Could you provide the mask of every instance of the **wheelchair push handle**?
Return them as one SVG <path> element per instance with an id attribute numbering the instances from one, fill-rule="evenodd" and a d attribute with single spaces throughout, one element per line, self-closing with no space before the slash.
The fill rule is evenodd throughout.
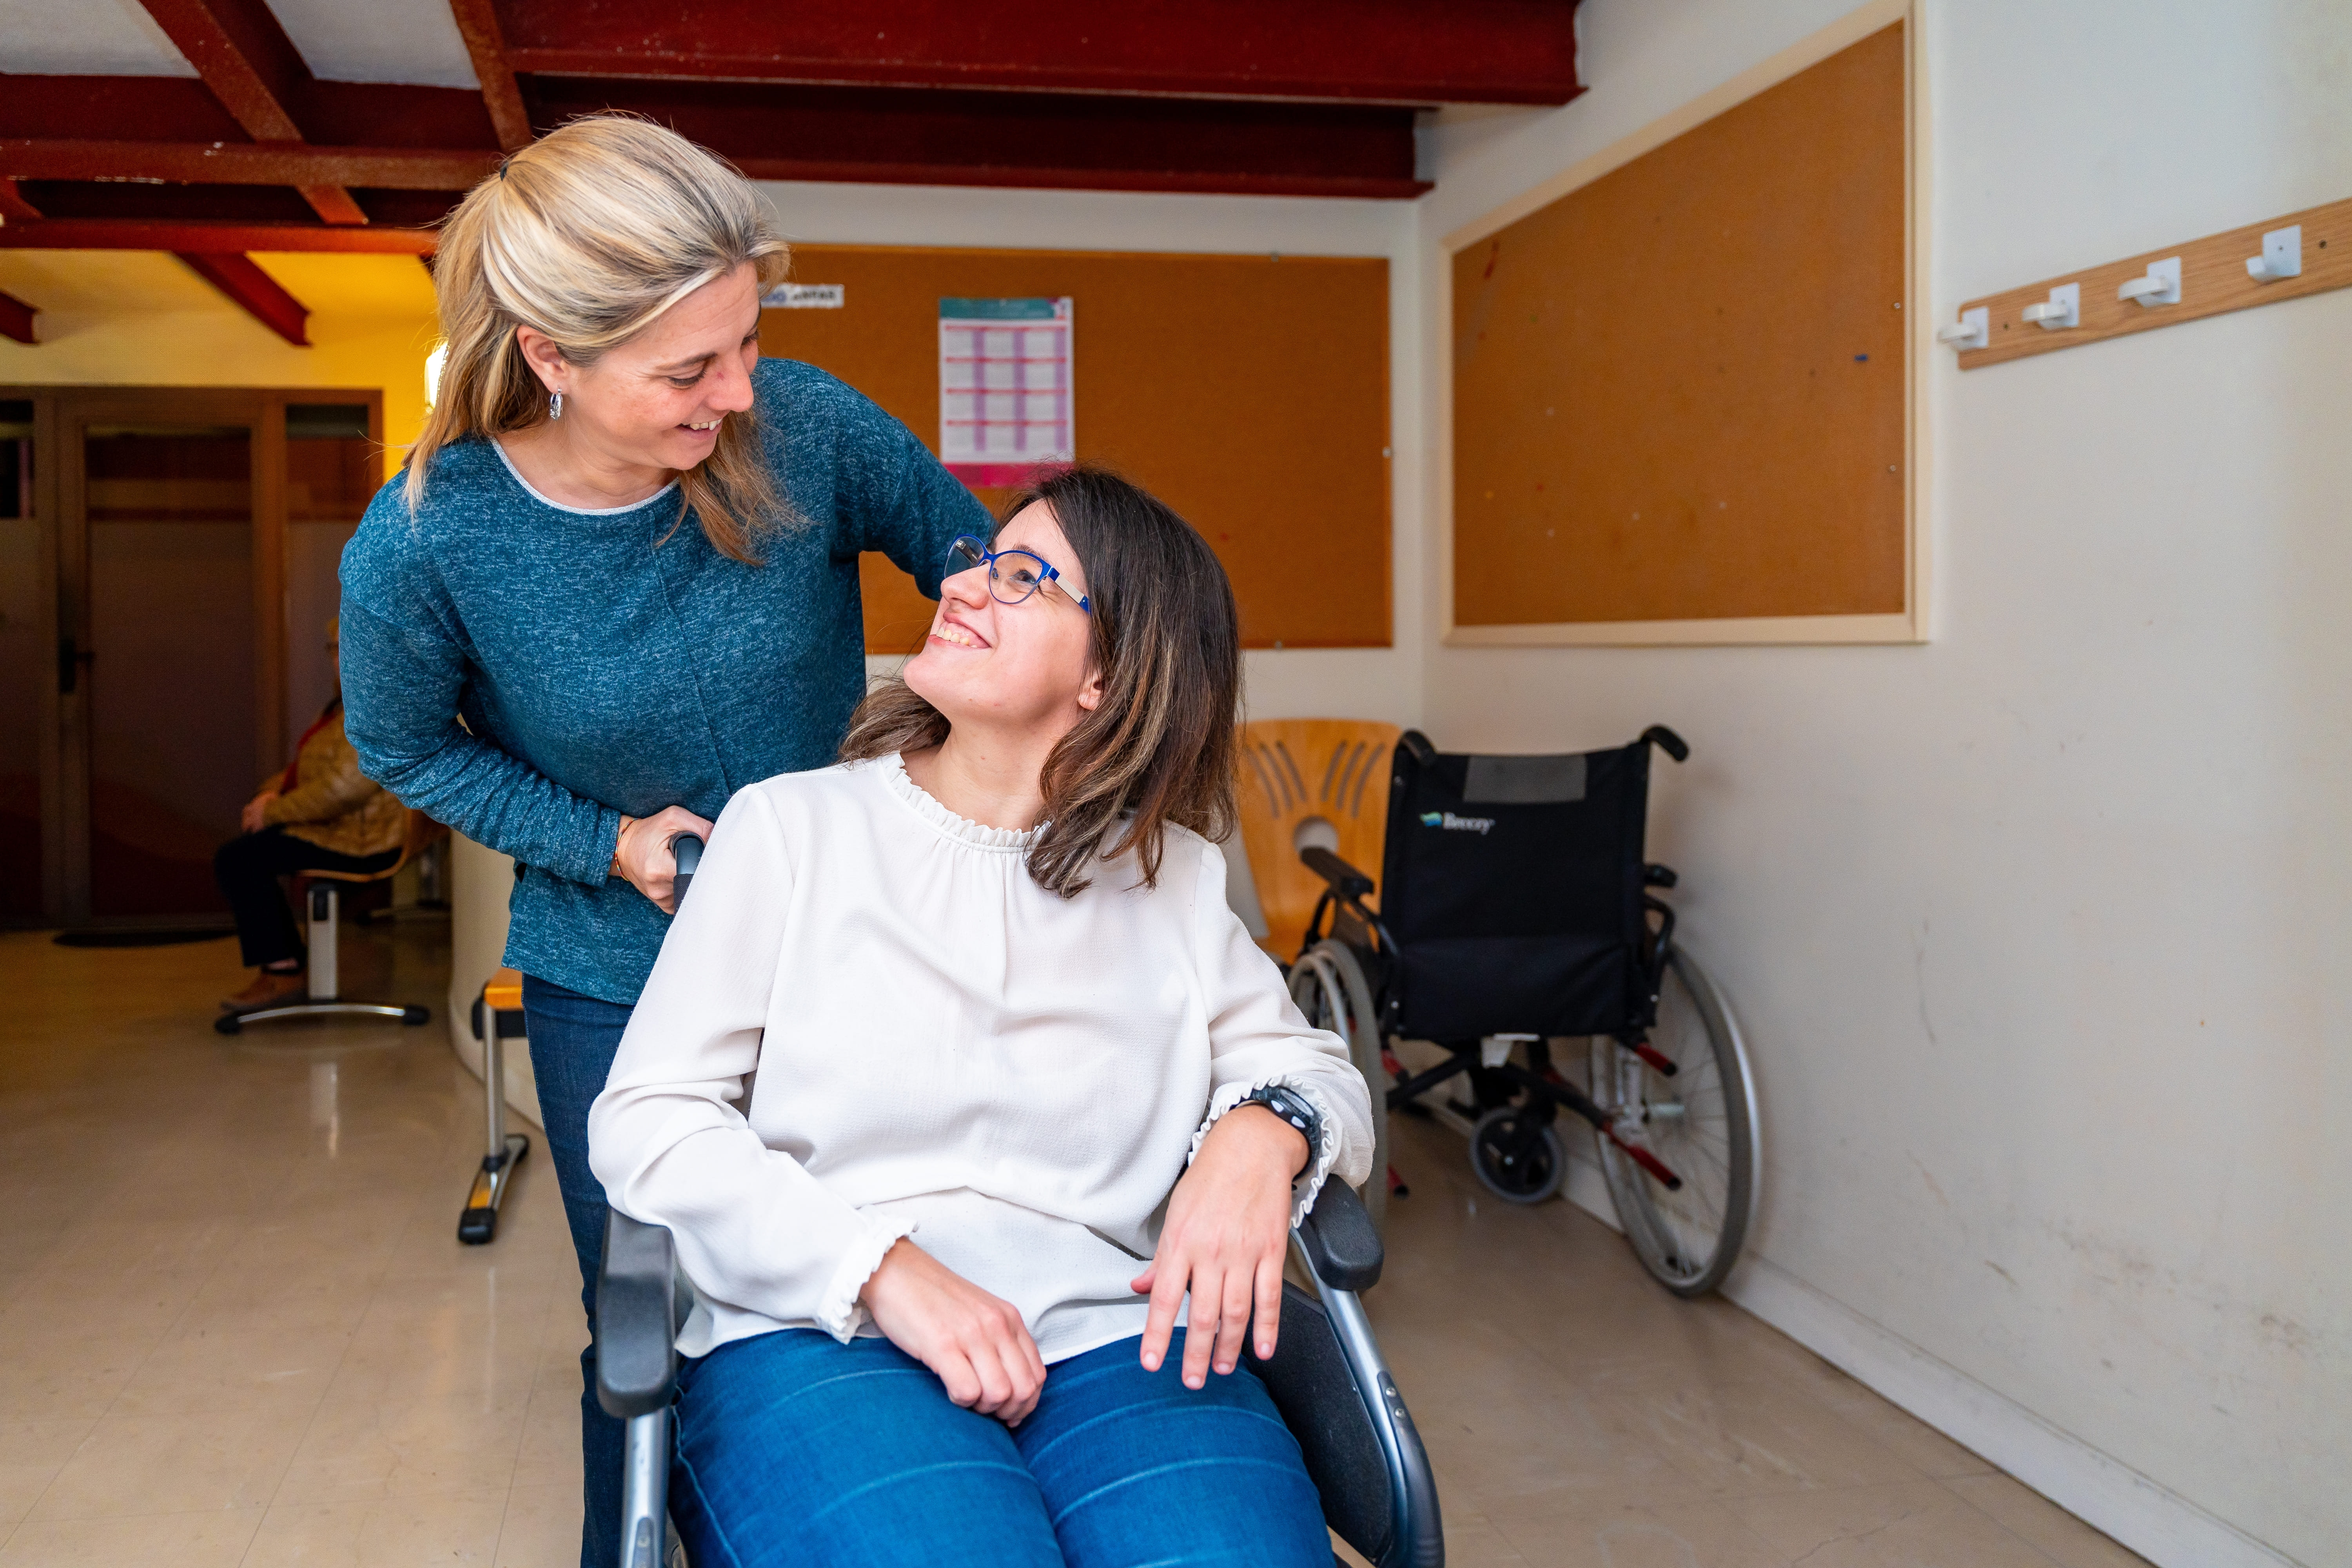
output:
<path id="1" fill-rule="evenodd" d="M 676 866 L 673 907 L 682 905 L 693 877 L 698 871 L 705 845 L 703 839 L 692 834 L 682 833 L 673 837 L 670 845 Z"/>
<path id="2" fill-rule="evenodd" d="M 1690 748 L 1686 742 L 1672 730 L 1663 725 L 1653 725 L 1646 729 L 1639 738 L 1638 743 L 1654 744 L 1668 754 L 1675 763 L 1680 763 L 1687 759 Z"/>

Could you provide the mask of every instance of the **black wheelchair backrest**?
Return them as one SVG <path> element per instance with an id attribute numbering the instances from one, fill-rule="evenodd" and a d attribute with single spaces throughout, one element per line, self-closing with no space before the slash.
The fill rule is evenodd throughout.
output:
<path id="1" fill-rule="evenodd" d="M 1394 759 L 1381 892 L 1381 920 L 1397 949 L 1392 1025 L 1409 1037 L 1444 1039 L 1511 1032 L 1565 1035 L 1614 1032 L 1643 1010 L 1640 955 L 1647 932 L 1643 908 L 1645 824 L 1651 748 L 1681 746 L 1669 731 L 1655 728 L 1629 746 L 1576 753 L 1525 756 L 1442 754 L 1415 732 L 1400 743 Z"/>

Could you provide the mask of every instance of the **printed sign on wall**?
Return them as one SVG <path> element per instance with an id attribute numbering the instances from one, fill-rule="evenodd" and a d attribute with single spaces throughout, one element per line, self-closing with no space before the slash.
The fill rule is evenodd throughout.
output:
<path id="1" fill-rule="evenodd" d="M 939 353 L 941 458 L 952 473 L 974 489 L 1020 484 L 1039 465 L 1075 462 L 1072 298 L 940 298 L 939 304 Z"/>

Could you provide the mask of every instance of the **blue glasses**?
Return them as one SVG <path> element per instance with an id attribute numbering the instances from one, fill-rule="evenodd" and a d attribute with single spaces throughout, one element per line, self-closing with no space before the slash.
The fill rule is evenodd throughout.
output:
<path id="1" fill-rule="evenodd" d="M 1073 594 L 1059 581 L 1059 571 L 1031 552 L 1017 549 L 991 552 L 982 541 L 970 535 L 957 538 L 950 547 L 950 573 L 986 566 L 992 596 L 1002 604 L 1017 605 L 1032 597 L 1044 584 L 1051 582 L 1082 611 L 1090 613 L 1089 598 Z"/>

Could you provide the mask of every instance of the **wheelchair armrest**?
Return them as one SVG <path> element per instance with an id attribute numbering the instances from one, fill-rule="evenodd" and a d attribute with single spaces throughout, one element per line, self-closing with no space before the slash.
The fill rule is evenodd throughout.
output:
<path id="1" fill-rule="evenodd" d="M 1295 1233 L 1319 1281 L 1336 1289 L 1360 1291 L 1378 1282 L 1385 1261 L 1382 1242 L 1358 1194 L 1340 1181 L 1327 1180 L 1309 1212 L 1303 1217 Z"/>
<path id="2" fill-rule="evenodd" d="M 1340 900 L 1354 900 L 1370 895 L 1376 887 L 1373 880 L 1328 850 L 1317 846 L 1300 851 L 1301 862 L 1328 883 L 1333 894 Z"/>
<path id="3" fill-rule="evenodd" d="M 674 1285 L 674 1242 L 669 1231 L 609 1209 L 595 1300 L 594 1333 L 598 1401 L 614 1417 L 630 1418 L 662 1408 L 668 1403 L 677 1373 L 677 1300 Z"/>

